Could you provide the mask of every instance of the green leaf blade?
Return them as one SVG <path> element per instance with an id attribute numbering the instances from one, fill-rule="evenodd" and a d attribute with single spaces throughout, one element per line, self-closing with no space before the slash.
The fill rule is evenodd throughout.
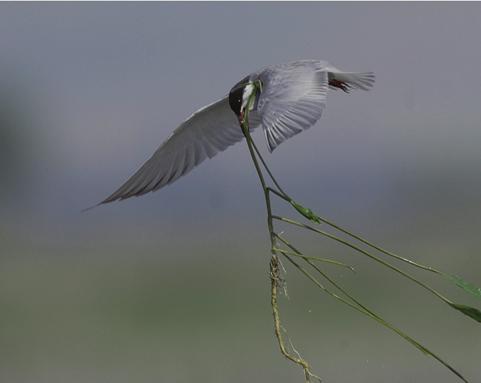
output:
<path id="1" fill-rule="evenodd" d="M 473 307 L 465 305 L 453 303 L 448 304 L 453 308 L 459 311 L 477 321 L 481 323 L 481 311 Z"/>
<path id="2" fill-rule="evenodd" d="M 479 298 L 481 298 L 481 288 L 478 287 L 471 283 L 464 280 L 460 277 L 455 275 L 449 275 L 449 278 L 454 281 L 456 285 L 465 291 Z"/>

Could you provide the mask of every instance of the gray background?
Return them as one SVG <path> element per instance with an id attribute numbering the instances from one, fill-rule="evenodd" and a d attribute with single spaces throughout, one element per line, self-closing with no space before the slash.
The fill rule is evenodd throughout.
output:
<path id="1" fill-rule="evenodd" d="M 199 108 L 224 95 L 243 75 L 269 64 L 308 58 L 324 59 L 345 70 L 375 72 L 378 80 L 372 92 L 330 93 L 325 115 L 313 128 L 283 144 L 267 158 L 279 180 L 296 199 L 349 228 L 407 256 L 462 275 L 480 286 L 481 140 L 480 118 L 481 54 L 479 46 L 481 7 L 478 3 L 300 3 L 11 4 L 0 5 L 0 265 L 0 380 L 7 382 L 189 382 L 303 381 L 299 371 L 280 358 L 272 331 L 267 280 L 268 249 L 262 195 L 244 143 L 234 146 L 159 193 L 110 205 L 82 214 L 80 210 L 104 198 L 133 173 L 182 120 Z M 449 372 L 391 334 L 316 292 L 292 270 L 288 273 L 291 299 L 282 302 L 288 328 L 297 347 L 326 381 L 455 382 Z M 481 380 L 479 327 L 475 323 L 452 312 L 415 287 L 330 243 L 298 236 L 297 242 L 321 255 L 337 255 L 360 268 L 356 276 L 332 269 L 357 295 L 453 363 L 472 381 Z M 480 303 L 431 279 L 441 290 L 465 303 Z M 266 148 L 261 134 L 255 134 L 260 147 Z"/>

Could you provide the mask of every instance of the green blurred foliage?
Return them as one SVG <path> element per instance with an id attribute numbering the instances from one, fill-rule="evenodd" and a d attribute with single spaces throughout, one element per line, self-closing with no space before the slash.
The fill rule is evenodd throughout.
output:
<path id="1" fill-rule="evenodd" d="M 32 105 L 29 100 L 28 93 L 19 83 L 12 79 L 0 78 L 0 172 L 2 180 L 0 183 L 0 197 L 5 203 L 5 198 L 11 198 L 24 188 L 31 184 L 31 179 L 34 166 L 33 167 L 33 144 L 37 138 L 37 144 L 39 144 L 36 133 L 33 127 Z"/>

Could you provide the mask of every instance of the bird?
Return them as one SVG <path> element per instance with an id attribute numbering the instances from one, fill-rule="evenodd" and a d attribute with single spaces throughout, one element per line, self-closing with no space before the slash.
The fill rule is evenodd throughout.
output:
<path id="1" fill-rule="evenodd" d="M 256 94 L 254 104 L 249 112 L 249 129 L 252 131 L 262 127 L 269 152 L 271 152 L 287 139 L 313 126 L 320 118 L 326 105 L 328 90 L 339 90 L 348 93 L 356 89 L 368 91 L 373 86 L 375 79 L 374 72 L 345 72 L 321 60 L 299 60 L 291 62 L 267 66 L 248 75 L 234 85 L 224 97 L 198 110 L 178 126 L 153 154 L 130 178 L 108 197 L 93 207 L 156 191 L 172 183 L 189 172 L 208 158 L 209 159 L 245 138 L 244 134 L 240 126 L 248 100 L 254 90 L 253 85 L 256 81 L 261 84 L 260 91 Z"/>

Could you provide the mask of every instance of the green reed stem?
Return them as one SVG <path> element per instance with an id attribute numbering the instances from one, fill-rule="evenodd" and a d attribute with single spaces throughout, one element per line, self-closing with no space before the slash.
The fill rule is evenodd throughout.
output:
<path id="1" fill-rule="evenodd" d="M 287 218 L 276 216 L 274 215 L 272 218 L 286 223 L 306 229 L 316 233 L 334 240 L 344 245 L 349 247 L 362 254 L 387 267 L 412 281 L 425 289 L 433 294 L 446 303 L 450 304 L 454 303 L 445 297 L 437 291 L 404 271 L 372 254 L 349 242 L 345 240 L 327 232 L 317 229 L 309 225 Z"/>
<path id="2" fill-rule="evenodd" d="M 315 264 L 308 259 L 303 254 L 280 235 L 276 235 L 278 239 L 300 257 L 309 265 L 350 300 L 354 304 L 351 304 L 335 294 L 331 292 L 311 276 L 299 265 L 292 261 L 286 253 L 282 254 L 302 272 L 314 283 L 325 292 L 344 303 L 365 315 L 375 320 L 385 327 L 396 333 L 424 353 L 436 359 L 462 380 L 467 383 L 468 382 L 459 372 L 437 355 L 435 354 L 416 340 L 399 329 L 368 308 L 355 298 L 324 272 Z"/>
<path id="3" fill-rule="evenodd" d="M 302 215 L 306 218 L 317 223 L 324 223 L 331 227 L 384 254 L 414 266 L 449 278 L 456 282 L 459 286 L 475 295 L 479 293 L 476 287 L 464 281 L 460 278 L 451 276 L 431 267 L 420 264 L 390 252 L 343 228 L 324 218 L 318 216 L 310 210 L 295 202 L 281 187 L 273 175 L 251 137 L 249 129 L 248 116 L 253 107 L 256 95 L 261 89 L 259 84 L 254 83 L 256 89 L 248 100 L 248 104 L 240 124 L 248 146 L 250 155 L 254 165 L 263 190 L 267 213 L 267 223 L 271 246 L 271 260 L 270 264 L 271 280 L 271 303 L 274 321 L 274 328 L 281 352 L 285 357 L 302 367 L 304 371 L 306 382 L 310 382 L 310 378 L 316 376 L 311 373 L 309 365 L 303 358 L 294 355 L 288 351 L 283 338 L 279 310 L 277 289 L 281 279 L 278 254 L 282 256 L 319 288 L 327 294 L 376 321 L 397 334 L 424 353 L 431 356 L 437 360 L 462 380 L 467 383 L 466 379 L 450 365 L 417 341 L 400 330 L 369 309 L 356 299 L 316 265 L 314 261 L 325 262 L 353 269 L 352 267 L 337 261 L 323 258 L 305 256 L 286 240 L 274 231 L 274 219 L 297 227 L 311 231 L 336 241 L 362 254 L 387 267 L 414 282 L 451 306 L 476 320 L 481 322 L 481 312 L 474 308 L 454 303 L 426 284 L 418 280 L 406 272 L 350 242 L 335 235 L 291 219 L 273 215 L 270 196 L 270 192 L 289 203 Z M 295 261 L 292 257 L 299 257 L 321 276 L 345 296 L 340 296 L 323 285 L 314 276 Z M 275 188 L 268 186 L 264 177 L 260 163 L 275 186 Z M 293 251 L 287 251 L 276 246 L 277 239 Z"/>

